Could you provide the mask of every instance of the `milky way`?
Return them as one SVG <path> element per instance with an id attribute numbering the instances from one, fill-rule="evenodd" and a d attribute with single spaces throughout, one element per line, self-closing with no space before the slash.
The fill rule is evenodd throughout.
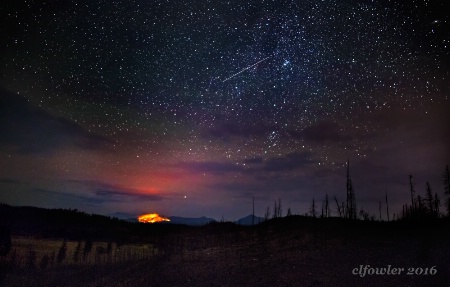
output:
<path id="1" fill-rule="evenodd" d="M 9 1 L 0 8 L 1 55 L 0 72 L 1 110 L 0 143 L 1 167 L 0 202 L 55 207 L 74 207 L 105 214 L 155 212 L 171 215 L 226 217 L 232 218 L 248 214 L 251 198 L 255 197 L 260 214 L 279 197 L 296 213 L 306 213 L 313 196 L 320 201 L 328 194 L 344 200 L 346 161 L 351 160 L 358 204 L 367 210 L 376 209 L 387 188 L 390 192 L 393 205 L 399 208 L 407 199 L 408 176 L 412 173 L 423 190 L 427 180 L 441 193 L 440 175 L 450 160 L 449 77 L 450 6 L 446 1 L 297 1 L 89 1 L 84 3 L 59 1 Z"/>

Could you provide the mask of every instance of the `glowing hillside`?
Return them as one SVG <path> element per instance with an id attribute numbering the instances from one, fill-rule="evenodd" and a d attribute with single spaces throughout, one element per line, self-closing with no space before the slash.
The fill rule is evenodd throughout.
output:
<path id="1" fill-rule="evenodd" d="M 152 223 L 161 222 L 170 221 L 170 219 L 163 217 L 156 213 L 152 213 L 150 214 L 145 214 L 138 217 L 139 222 L 146 223 Z"/>

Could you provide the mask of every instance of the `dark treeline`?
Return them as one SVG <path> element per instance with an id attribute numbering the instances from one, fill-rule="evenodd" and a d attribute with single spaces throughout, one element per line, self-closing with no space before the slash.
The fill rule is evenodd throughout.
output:
<path id="1" fill-rule="evenodd" d="M 405 203 L 402 207 L 401 214 L 390 214 L 389 209 L 389 202 L 387 188 L 384 195 L 384 199 L 378 202 L 379 212 L 378 216 L 369 213 L 361 208 L 357 208 L 355 192 L 350 175 L 350 163 L 348 160 L 347 165 L 346 192 L 346 202 L 340 202 L 335 194 L 333 197 L 336 207 L 335 217 L 354 219 L 369 220 L 374 221 L 378 218 L 381 222 L 384 217 L 387 221 L 396 220 L 431 220 L 446 217 L 450 217 L 450 176 L 449 165 L 446 166 L 442 176 L 444 195 L 444 200 L 442 201 L 437 190 L 435 192 L 428 180 L 423 189 L 423 194 L 416 190 L 414 183 L 413 176 L 409 175 L 409 191 L 411 199 L 411 203 Z M 317 199 L 313 197 L 308 214 L 312 217 L 330 217 L 331 213 L 328 193 L 322 203 L 322 211 L 320 214 L 317 204 Z M 386 213 L 385 216 L 382 206 L 384 200 Z M 442 204 L 444 204 L 444 209 L 441 209 Z"/>
<path id="2" fill-rule="evenodd" d="M 49 209 L 33 207 L 15 207 L 0 203 L 0 225 L 3 230 L 7 230 L 14 235 L 27 236 L 38 236 L 44 238 L 63 238 L 69 240 L 76 240 L 113 241 L 118 243 L 125 242 L 138 242 L 149 234 L 153 235 L 164 235 L 174 231 L 189 228 L 186 226 L 171 224 L 146 224 L 130 222 L 106 216 L 93 214 L 88 214 L 77 210 Z"/>
<path id="3" fill-rule="evenodd" d="M 413 176 L 409 174 L 409 185 L 411 200 L 411 204 L 403 204 L 402 215 L 402 219 L 409 220 L 418 220 L 438 218 L 445 216 L 450 217 L 450 175 L 449 166 L 447 165 L 442 175 L 442 179 L 444 190 L 444 210 L 441 210 L 442 201 L 437 191 L 434 193 L 431 184 L 427 181 L 424 188 L 425 192 L 421 193 L 416 190 Z"/>

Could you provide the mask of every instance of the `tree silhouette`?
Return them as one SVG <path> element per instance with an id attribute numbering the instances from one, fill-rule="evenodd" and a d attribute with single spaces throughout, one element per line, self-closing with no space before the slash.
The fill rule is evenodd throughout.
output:
<path id="1" fill-rule="evenodd" d="M 416 209 L 415 207 L 415 212 L 419 217 L 423 217 L 423 216 L 425 212 L 425 206 L 423 204 L 423 199 L 420 194 L 419 194 L 416 199 L 417 205 L 415 202 Z"/>
<path id="2" fill-rule="evenodd" d="M 352 182 L 350 176 L 350 166 L 349 161 L 348 159 L 347 166 L 347 179 L 346 183 L 347 189 L 347 202 L 346 209 L 347 217 L 351 219 L 356 219 L 357 217 L 356 201 L 353 187 Z"/>
<path id="3" fill-rule="evenodd" d="M 281 198 L 279 198 L 278 201 L 278 217 L 282 217 L 282 209 Z"/>
<path id="4" fill-rule="evenodd" d="M 281 218 L 282 216 L 282 209 L 281 198 L 278 199 L 278 204 L 276 200 L 274 202 L 274 208 L 272 218 Z"/>
<path id="5" fill-rule="evenodd" d="M 288 208 L 286 216 L 292 216 L 291 209 L 292 208 Z"/>
<path id="6" fill-rule="evenodd" d="M 388 223 L 390 220 L 389 211 L 388 196 L 387 191 L 386 189 L 385 202 L 386 200 L 387 215 L 387 219 Z"/>
<path id="7" fill-rule="evenodd" d="M 361 219 L 365 220 L 369 220 L 370 218 L 370 217 L 369 213 L 365 211 L 365 210 L 361 208 L 359 212 L 359 215 Z"/>
<path id="8" fill-rule="evenodd" d="M 272 218 L 277 218 L 278 216 L 278 212 L 277 203 L 275 199 L 274 204 L 274 208 Z"/>
<path id="9" fill-rule="evenodd" d="M 268 205 L 264 216 L 265 221 L 267 221 L 270 217 L 270 208 Z"/>
<path id="10" fill-rule="evenodd" d="M 445 203 L 447 211 L 447 214 L 450 218 L 450 174 L 449 165 L 446 165 L 446 167 L 443 174 L 444 192 L 447 197 L 445 200 Z"/>
<path id="11" fill-rule="evenodd" d="M 379 221 L 383 220 L 382 219 L 381 212 L 382 207 L 381 203 L 381 199 L 379 202 Z"/>
<path id="12" fill-rule="evenodd" d="M 311 216 L 315 218 L 316 218 L 317 213 L 316 209 L 315 200 L 313 196 L 312 204 L 310 210 Z"/>
<path id="13" fill-rule="evenodd" d="M 325 201 L 325 217 L 329 217 L 330 216 L 330 212 L 329 203 L 328 194 L 326 194 Z"/>
<path id="14" fill-rule="evenodd" d="M 410 175 L 409 176 L 410 189 L 411 197 L 411 204 L 412 212 L 414 213 L 415 208 L 414 193 L 415 193 L 414 188 L 412 181 L 412 177 L 414 176 Z"/>
<path id="15" fill-rule="evenodd" d="M 336 196 L 334 194 L 334 199 L 337 206 L 337 210 L 340 218 L 341 216 L 342 218 L 342 212 L 340 206 L 340 205 Z"/>
<path id="16" fill-rule="evenodd" d="M 435 215 L 436 217 L 440 217 L 440 199 L 437 193 L 435 193 L 434 200 L 434 205 Z"/>
<path id="17" fill-rule="evenodd" d="M 434 202 L 432 190 L 428 181 L 426 183 L 426 201 L 428 204 L 428 210 L 430 215 L 434 215 Z"/>

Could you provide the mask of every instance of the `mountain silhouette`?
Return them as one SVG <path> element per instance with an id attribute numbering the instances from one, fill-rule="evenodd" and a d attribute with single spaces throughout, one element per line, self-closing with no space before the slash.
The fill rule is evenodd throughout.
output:
<path id="1" fill-rule="evenodd" d="M 252 214 L 249 215 L 240 219 L 234 222 L 237 224 L 242 225 L 255 225 L 260 223 L 264 221 L 264 218 L 256 216 L 255 216 Z"/>

